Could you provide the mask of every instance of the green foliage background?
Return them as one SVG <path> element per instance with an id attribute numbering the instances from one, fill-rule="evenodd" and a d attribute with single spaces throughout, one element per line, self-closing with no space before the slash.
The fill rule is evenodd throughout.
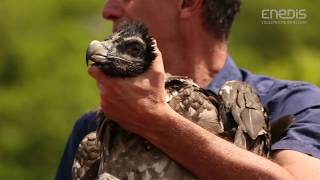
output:
<path id="1" fill-rule="evenodd" d="M 99 101 L 95 82 L 87 75 L 85 63 L 85 51 L 89 42 L 94 39 L 101 39 L 110 33 L 111 24 L 104 21 L 101 17 L 100 12 L 105 2 L 101 0 L 80 0 L 76 1 L 68 0 L 1 0 L 0 5 L 0 145 L 0 179 L 53 179 L 68 136 L 76 119 L 85 112 L 99 105 Z M 320 41 L 319 37 L 320 15 L 317 10 L 320 5 L 319 0 L 281 0 L 260 1 L 246 0 L 243 5 L 242 11 L 235 24 L 230 39 L 230 53 L 238 65 L 253 72 L 281 78 L 307 81 L 315 84 L 320 85 L 320 79 L 318 73 L 320 65 Z M 306 25 L 261 25 L 261 10 L 267 8 L 305 8 L 308 16 Z"/>

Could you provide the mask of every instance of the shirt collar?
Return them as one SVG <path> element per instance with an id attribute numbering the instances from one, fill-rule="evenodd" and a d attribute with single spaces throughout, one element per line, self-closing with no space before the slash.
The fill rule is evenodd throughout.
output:
<path id="1" fill-rule="evenodd" d="M 215 93 L 218 93 L 219 90 L 223 84 L 227 81 L 233 80 L 237 80 L 241 81 L 242 79 L 242 75 L 240 71 L 237 67 L 234 62 L 230 56 L 228 56 L 225 64 L 221 71 L 217 74 L 215 78 L 211 80 L 211 81 L 207 87 L 207 88 L 211 90 Z"/>

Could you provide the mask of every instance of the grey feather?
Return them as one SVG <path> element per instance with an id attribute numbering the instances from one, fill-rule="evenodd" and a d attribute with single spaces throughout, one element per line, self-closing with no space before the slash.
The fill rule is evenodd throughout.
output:
<path id="1" fill-rule="evenodd" d="M 271 136 L 269 130 L 269 125 L 267 115 L 257 94 L 253 88 L 248 84 L 244 82 L 238 81 L 228 81 L 220 88 L 219 94 L 222 99 L 222 103 L 220 109 L 221 117 L 226 124 L 230 124 L 230 122 L 235 122 L 231 126 L 235 130 L 234 144 L 245 149 L 253 151 L 259 155 L 268 157 L 271 150 Z M 228 116 L 224 114 L 232 114 Z M 234 127 L 235 123 L 237 127 Z"/>

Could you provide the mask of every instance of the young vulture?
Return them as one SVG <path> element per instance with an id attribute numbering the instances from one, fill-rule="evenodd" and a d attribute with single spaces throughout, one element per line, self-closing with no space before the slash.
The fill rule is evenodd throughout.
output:
<path id="1" fill-rule="evenodd" d="M 167 94 L 167 103 L 177 112 L 186 118 L 213 133 L 243 148 L 265 157 L 269 157 L 270 147 L 270 138 L 269 127 L 265 111 L 255 90 L 246 83 L 237 81 L 230 81 L 224 84 L 217 95 L 210 91 L 200 87 L 190 79 L 186 77 L 168 75 L 165 82 L 165 87 Z M 96 118 L 98 127 L 96 131 L 89 134 L 82 140 L 76 153 L 72 170 L 74 180 L 92 179 L 107 180 L 117 179 L 140 180 L 156 179 L 185 180 L 197 179 L 196 177 L 150 143 L 145 139 L 122 128 L 98 110 Z M 138 76 L 143 73 L 149 68 L 156 56 L 154 49 L 154 44 L 152 39 L 148 33 L 146 26 L 141 23 L 125 23 L 113 34 L 103 41 L 92 41 L 89 46 L 86 54 L 87 64 L 98 67 L 104 72 L 106 76 L 128 78 Z"/>

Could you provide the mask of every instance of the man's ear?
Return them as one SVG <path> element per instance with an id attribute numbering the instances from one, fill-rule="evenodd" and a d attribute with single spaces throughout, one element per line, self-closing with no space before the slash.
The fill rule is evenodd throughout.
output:
<path id="1" fill-rule="evenodd" d="M 180 3 L 180 17 L 184 19 L 187 18 L 189 18 L 196 14 L 200 12 L 203 4 L 203 0 L 181 0 Z"/>

